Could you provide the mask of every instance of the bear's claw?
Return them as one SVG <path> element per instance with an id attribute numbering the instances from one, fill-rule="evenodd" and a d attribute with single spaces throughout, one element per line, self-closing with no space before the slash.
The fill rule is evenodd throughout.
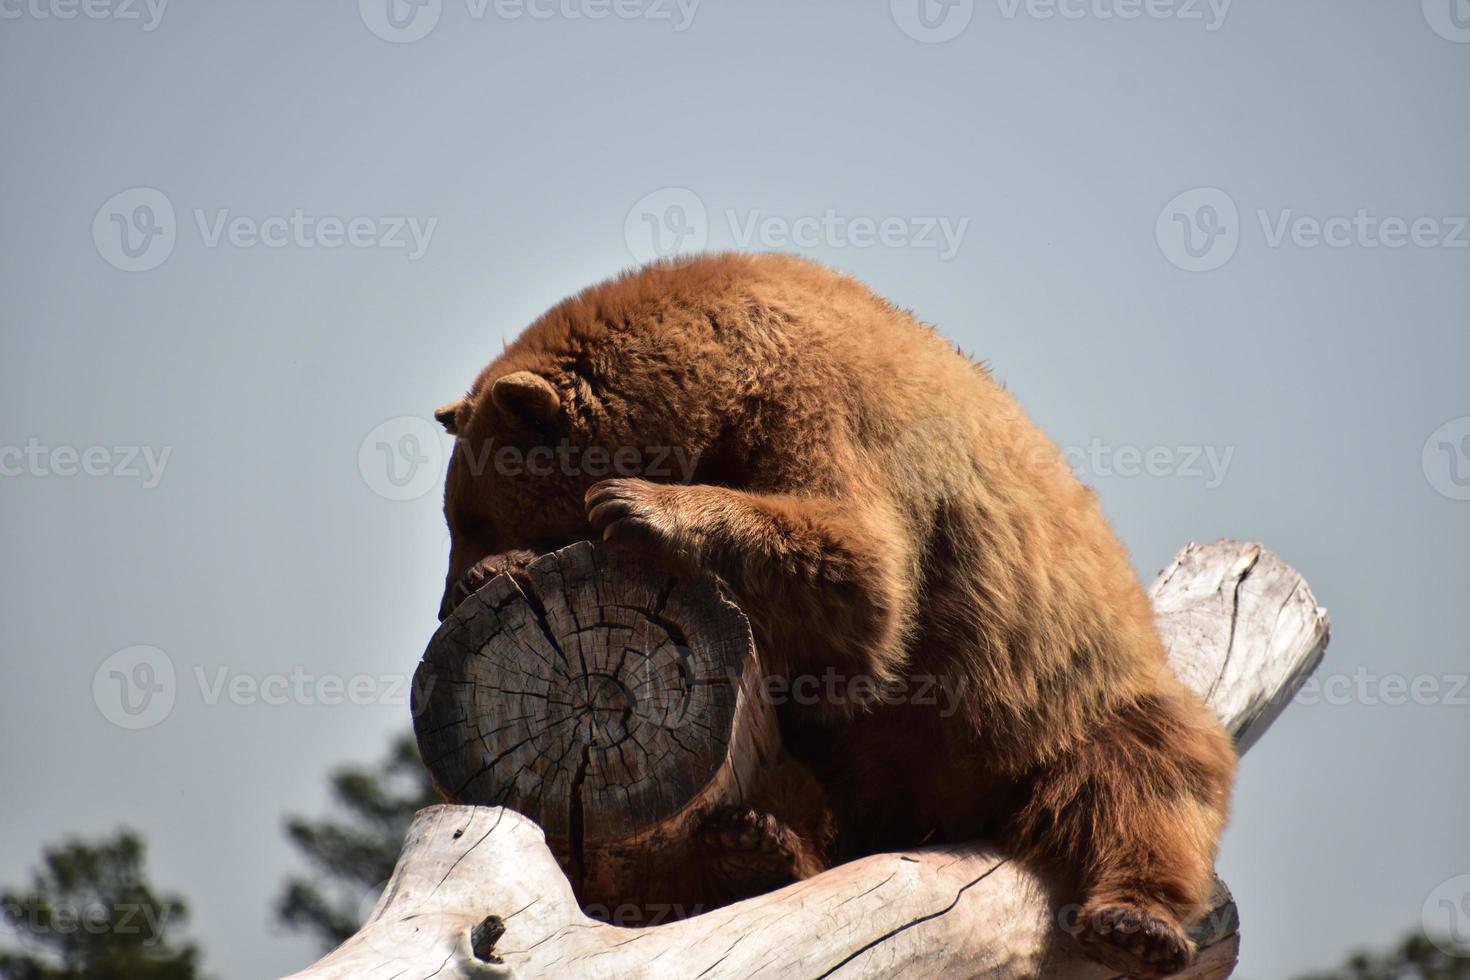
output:
<path id="1" fill-rule="evenodd" d="M 590 488 L 584 499 L 589 524 L 606 540 L 629 541 L 649 546 L 681 567 L 694 565 L 690 536 L 680 517 L 680 491 L 687 488 L 669 486 L 633 478 L 603 480 Z"/>
<path id="2" fill-rule="evenodd" d="M 784 829 L 778 820 L 771 815 L 750 807 L 730 806 L 712 811 L 701 824 L 699 831 L 700 840 L 708 847 L 728 851 L 778 851 L 782 849 L 782 837 Z"/>
<path id="3" fill-rule="evenodd" d="M 508 573 L 515 577 L 525 590 L 527 587 L 524 568 L 537 558 L 534 553 L 523 550 L 516 550 L 486 557 L 469 568 L 445 593 L 441 601 L 439 620 L 443 620 L 466 599 L 498 575 Z"/>

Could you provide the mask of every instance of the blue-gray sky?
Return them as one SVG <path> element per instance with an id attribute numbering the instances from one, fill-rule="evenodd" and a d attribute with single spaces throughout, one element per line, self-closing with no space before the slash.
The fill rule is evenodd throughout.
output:
<path id="1" fill-rule="evenodd" d="M 19 882 L 47 840 L 131 824 L 148 836 L 154 878 L 189 895 L 210 971 L 231 980 L 299 968 L 314 947 L 271 926 L 270 904 L 295 859 L 281 832 L 283 814 L 320 812 L 331 766 L 376 758 L 409 718 L 402 686 L 432 629 L 446 554 L 434 464 L 443 447 L 420 420 L 461 391 L 507 338 L 562 296 L 661 248 L 791 248 L 857 275 L 985 360 L 1083 469 L 1147 580 L 1189 539 L 1257 538 L 1301 570 L 1334 619 L 1322 695 L 1290 709 L 1245 760 L 1219 863 L 1244 917 L 1242 977 L 1283 977 L 1405 932 L 1470 870 L 1466 597 L 1470 540 L 1470 126 L 1470 11 L 1463 0 L 1247 3 L 1105 0 L 853 3 L 708 0 L 476 0 L 285 2 L 0 1 L 0 652 L 4 658 L 0 881 Z M 121 704 L 123 681 L 163 692 Z"/>

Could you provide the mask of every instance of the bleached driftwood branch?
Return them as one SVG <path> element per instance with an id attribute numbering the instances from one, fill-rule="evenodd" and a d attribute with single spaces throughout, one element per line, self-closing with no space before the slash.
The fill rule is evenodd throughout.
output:
<path id="1" fill-rule="evenodd" d="M 1059 905 L 1036 875 L 985 846 L 935 847 L 871 856 L 775 892 L 679 921 L 631 930 L 585 917 L 540 828 L 530 819 L 498 806 L 436 806 L 420 811 L 408 835 L 396 871 L 362 931 L 296 978 L 375 978 L 405 980 L 487 977 L 888 977 L 892 976 L 1107 979 L 1111 971 L 1083 959 L 1063 927 L 1073 910 Z M 1214 708 L 1243 750 L 1253 744 L 1321 660 L 1328 638 L 1327 618 L 1298 574 L 1260 546 L 1223 542 L 1185 547 L 1151 589 L 1158 622 L 1175 670 Z M 1186 977 L 1228 977 L 1238 949 L 1238 920 L 1227 890 L 1218 885 L 1213 906 L 1194 933 L 1201 953 Z"/>

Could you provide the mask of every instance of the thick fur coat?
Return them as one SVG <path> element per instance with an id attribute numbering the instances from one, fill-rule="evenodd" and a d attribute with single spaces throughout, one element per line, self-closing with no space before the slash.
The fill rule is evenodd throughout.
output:
<path id="1" fill-rule="evenodd" d="M 839 834 L 831 850 L 814 825 L 811 781 L 784 778 L 764 802 L 762 819 L 795 877 L 856 854 L 987 835 L 1057 873 L 1081 906 L 1070 925 L 1096 957 L 1136 976 L 1161 976 L 1182 969 L 1193 954 L 1183 928 L 1204 907 L 1233 774 L 1234 750 L 1215 719 L 1168 669 L 1146 595 L 1091 493 L 1005 390 L 934 331 L 849 277 L 789 256 L 724 254 L 657 263 L 585 290 L 538 318 L 439 418 L 460 437 L 447 479 L 446 510 L 452 541 L 445 610 L 519 548 L 538 553 L 592 536 L 638 538 L 678 567 L 708 569 L 721 577 L 749 615 L 765 665 L 785 689 L 780 709 L 786 744 L 826 789 Z M 645 462 L 671 447 L 693 462 L 692 472 L 613 477 L 589 458 L 534 473 L 485 463 L 489 452 L 525 453 L 556 444 L 631 451 Z M 711 848 L 733 843 L 727 832 L 711 834 Z"/>

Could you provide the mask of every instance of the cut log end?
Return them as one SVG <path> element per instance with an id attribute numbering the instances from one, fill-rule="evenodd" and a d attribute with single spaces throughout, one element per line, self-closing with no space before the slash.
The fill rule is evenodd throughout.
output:
<path id="1" fill-rule="evenodd" d="M 539 558 L 525 569 L 525 589 L 510 575 L 500 575 L 460 605 L 433 636 L 415 679 L 414 721 L 421 754 L 437 786 L 451 803 L 506 806 L 534 819 L 547 833 L 548 841 L 578 879 L 588 851 L 613 842 L 683 833 L 683 817 L 734 798 L 734 788 L 771 749 L 778 735 L 766 700 L 749 696 L 759 676 L 749 624 L 711 578 L 677 580 L 653 560 L 636 552 L 583 542 Z"/>

